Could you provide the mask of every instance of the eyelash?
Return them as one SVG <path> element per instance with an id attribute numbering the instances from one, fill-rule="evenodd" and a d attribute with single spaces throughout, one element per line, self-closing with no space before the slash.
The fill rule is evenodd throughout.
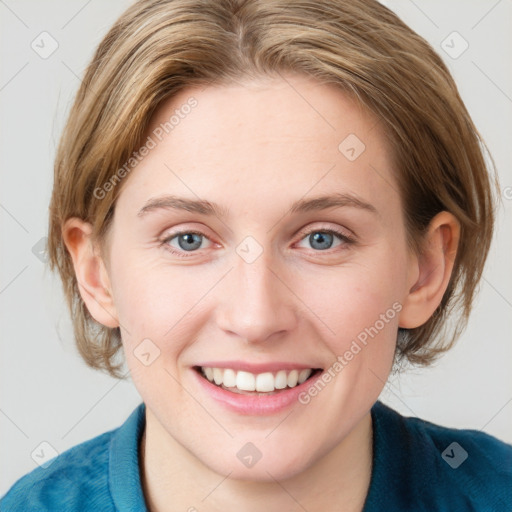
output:
<path id="1" fill-rule="evenodd" d="M 194 253 L 199 251 L 190 251 L 187 256 L 187 252 L 177 251 L 169 246 L 168 242 L 181 235 L 186 234 L 194 234 L 209 239 L 205 234 L 199 231 L 191 230 L 184 230 L 172 234 L 160 241 L 160 246 L 162 246 L 172 254 L 176 256 L 185 258 L 192 257 Z M 340 231 L 332 228 L 317 228 L 307 231 L 301 232 L 299 242 L 303 240 L 308 236 L 314 233 L 326 233 L 334 235 L 338 237 L 347 245 L 352 245 L 356 243 L 356 240 Z M 329 248 L 324 252 L 330 252 Z M 313 251 L 320 253 L 325 251 Z"/>

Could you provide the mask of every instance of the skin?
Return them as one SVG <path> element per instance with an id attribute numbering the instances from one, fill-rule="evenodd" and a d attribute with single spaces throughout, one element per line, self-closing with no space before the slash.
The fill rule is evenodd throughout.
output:
<path id="1" fill-rule="evenodd" d="M 104 258 L 91 241 L 92 226 L 74 217 L 63 225 L 63 237 L 73 259 L 82 297 L 95 320 L 109 327 L 121 326 L 124 351 L 134 384 L 146 404 L 145 457 L 142 463 L 144 492 L 150 510 L 229 510 L 235 504 L 243 511 L 330 510 L 361 511 L 371 479 L 372 429 L 370 410 L 384 386 L 392 366 L 398 327 L 414 328 L 427 321 L 440 302 L 451 274 L 459 235 L 458 222 L 446 211 L 432 219 L 420 258 L 407 248 L 401 202 L 386 141 L 378 121 L 332 85 L 321 84 L 309 78 L 292 74 L 249 82 L 185 89 L 161 105 L 151 120 L 147 135 L 193 95 L 199 104 L 129 173 L 118 200 Z M 298 403 L 283 412 L 258 417 L 230 412 L 203 392 L 191 367 L 201 361 L 240 360 L 253 362 L 288 361 L 326 370 L 349 349 L 352 341 L 398 301 L 401 309 L 315 398 L 305 405 Z M 137 215 L 148 199 L 166 194 L 209 200 L 231 211 L 226 218 L 168 209 Z M 350 206 L 290 214 L 292 202 L 335 192 L 350 193 L 374 206 L 378 214 Z M 186 257 L 174 256 L 160 241 L 180 231 L 200 230 L 205 236 L 201 248 L 186 252 L 176 237 L 166 245 Z M 356 240 L 352 244 L 334 235 L 329 249 L 321 250 L 306 232 L 337 229 Z M 337 147 L 352 132 L 367 146 L 358 158 L 350 162 Z M 147 367 L 134 355 L 135 348 L 147 337 L 160 349 L 160 355 Z M 262 254 L 250 264 L 238 255 L 235 248 L 249 235 L 261 246 Z M 250 440 L 263 454 L 254 467 L 246 468 L 235 455 Z"/>

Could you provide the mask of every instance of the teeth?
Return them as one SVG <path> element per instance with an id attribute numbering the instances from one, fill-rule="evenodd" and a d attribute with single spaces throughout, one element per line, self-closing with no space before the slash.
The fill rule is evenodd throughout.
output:
<path id="1" fill-rule="evenodd" d="M 222 370 L 218 368 L 214 368 L 213 371 L 213 379 L 215 383 L 215 384 L 219 385 L 223 383 L 223 370 Z"/>
<path id="2" fill-rule="evenodd" d="M 294 387 L 297 385 L 298 379 L 298 372 L 297 370 L 293 370 L 288 374 L 287 383 L 288 387 Z"/>
<path id="3" fill-rule="evenodd" d="M 208 379 L 208 380 L 212 381 L 213 379 L 213 369 L 210 367 L 205 367 L 204 366 L 203 371 Z"/>
<path id="4" fill-rule="evenodd" d="M 313 371 L 312 369 L 294 370 L 289 371 L 281 370 L 275 373 L 267 372 L 256 375 L 245 371 L 236 371 L 232 369 L 201 367 L 201 371 L 206 378 L 217 385 L 229 388 L 236 388 L 242 391 L 271 392 L 282 389 L 287 387 L 292 388 L 302 383 L 308 379 Z"/>
<path id="5" fill-rule="evenodd" d="M 231 369 L 225 369 L 224 372 L 222 381 L 226 387 L 235 387 L 236 385 L 236 381 L 237 377 L 235 372 Z"/>
<path id="6" fill-rule="evenodd" d="M 261 392 L 271 392 L 275 390 L 275 380 L 273 374 L 269 372 L 266 373 L 258 374 L 256 378 L 256 391 Z"/>
<path id="7" fill-rule="evenodd" d="M 248 391 L 254 391 L 256 386 L 255 380 L 256 380 L 254 375 L 250 373 L 242 371 L 238 371 L 236 377 L 236 387 L 241 390 Z"/>
<path id="8" fill-rule="evenodd" d="M 304 369 L 306 370 L 301 370 L 298 375 L 298 384 L 302 384 L 311 374 L 313 372 L 309 369 Z"/>
<path id="9" fill-rule="evenodd" d="M 285 370 L 282 370 L 277 372 L 274 383 L 275 389 L 283 389 L 287 387 L 287 374 Z"/>

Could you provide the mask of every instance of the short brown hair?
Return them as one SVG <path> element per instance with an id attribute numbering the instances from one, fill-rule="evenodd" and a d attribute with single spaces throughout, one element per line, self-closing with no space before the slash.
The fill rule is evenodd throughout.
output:
<path id="1" fill-rule="evenodd" d="M 421 250 L 421 239 L 430 221 L 439 211 L 449 211 L 459 220 L 461 228 L 458 250 L 450 282 L 438 308 L 426 323 L 409 331 L 397 346 L 397 357 L 425 366 L 451 347 L 465 327 L 490 246 L 495 214 L 493 183 L 497 186 L 496 172 L 491 180 L 481 149 L 487 148 L 471 119 L 446 66 L 430 45 L 384 6 L 374 0 L 141 0 L 132 5 L 117 21 L 100 44 L 86 72 L 67 121 L 56 156 L 50 212 L 48 248 L 50 269 L 59 271 L 74 324 L 77 348 L 88 365 L 121 377 L 115 357 L 121 347 L 120 328 L 110 329 L 94 321 L 80 296 L 72 261 L 62 239 L 62 224 L 72 216 L 92 223 L 95 241 L 104 242 L 123 182 L 98 197 L 95 191 L 108 181 L 138 147 L 151 117 L 162 101 L 183 88 L 238 79 L 274 75 L 289 71 L 308 75 L 322 82 L 334 84 L 373 112 L 385 127 L 402 200 L 409 246 L 418 254 Z M 460 312 L 450 332 L 446 329 L 449 312 Z"/>

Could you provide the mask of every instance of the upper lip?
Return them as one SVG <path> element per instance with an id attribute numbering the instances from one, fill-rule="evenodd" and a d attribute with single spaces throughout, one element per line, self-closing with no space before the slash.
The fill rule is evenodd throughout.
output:
<path id="1" fill-rule="evenodd" d="M 257 374 L 268 372 L 275 372 L 281 370 L 290 370 L 298 369 L 296 370 L 309 369 L 317 369 L 318 367 L 306 364 L 287 362 L 251 363 L 237 360 L 235 361 L 208 361 L 197 364 L 198 367 L 206 367 L 228 369 L 232 369 L 236 371 L 245 371 L 250 373 Z"/>

